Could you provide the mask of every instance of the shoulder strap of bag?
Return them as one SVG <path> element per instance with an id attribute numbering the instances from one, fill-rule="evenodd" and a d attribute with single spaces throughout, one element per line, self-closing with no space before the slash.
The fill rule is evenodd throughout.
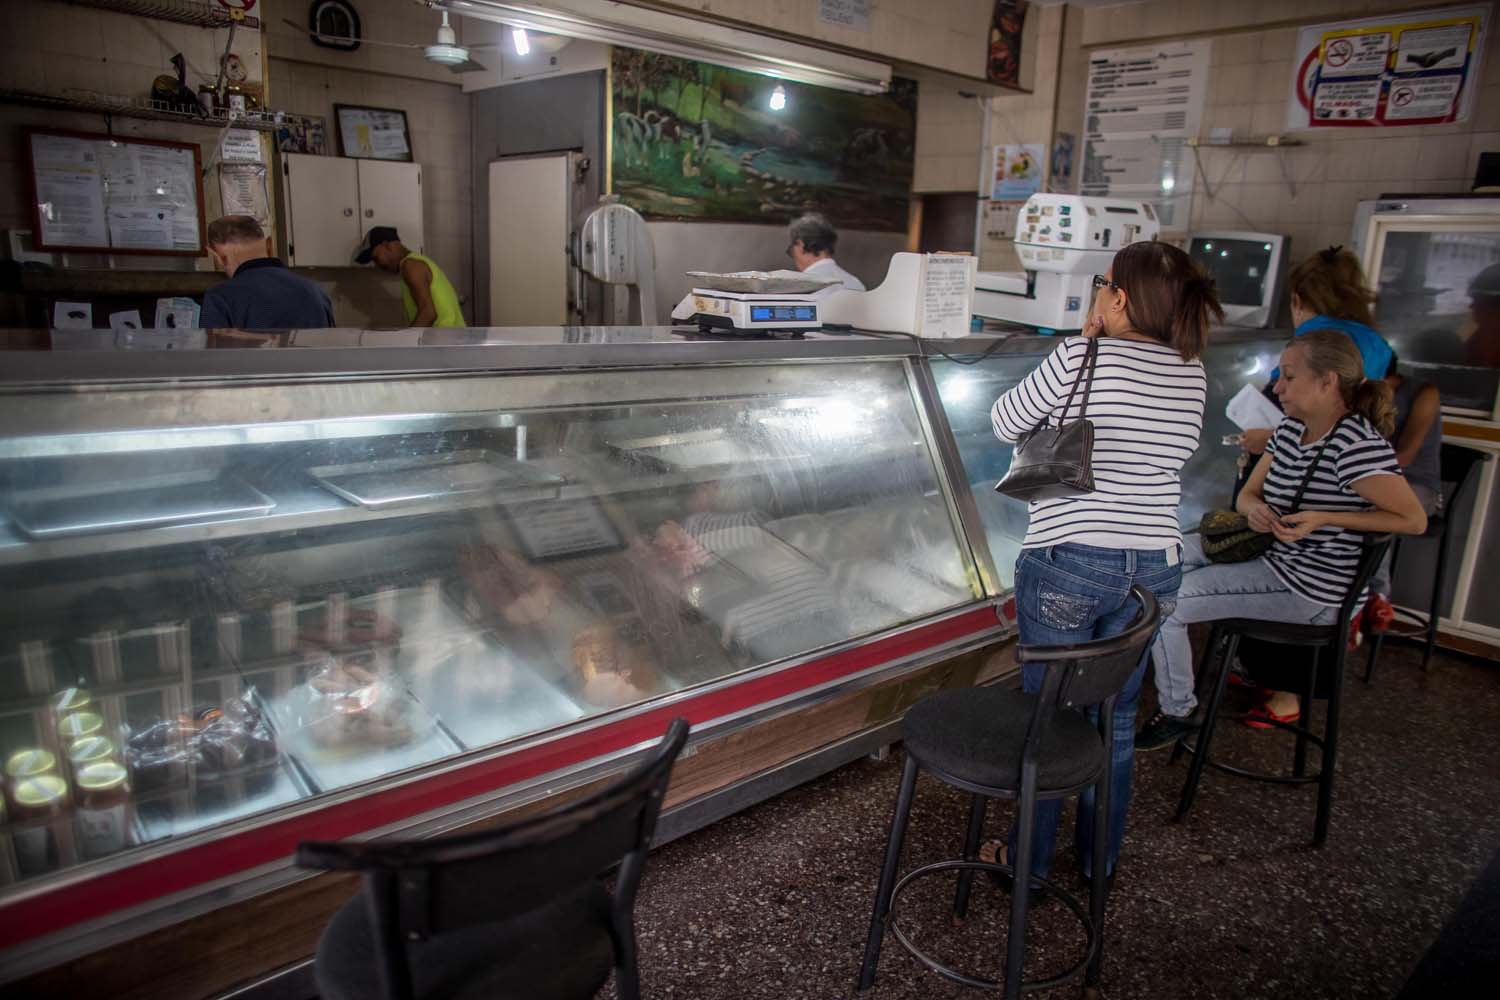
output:
<path id="1" fill-rule="evenodd" d="M 1290 513 L 1294 513 L 1299 509 L 1305 493 L 1328 447 L 1339 428 L 1348 415 L 1338 419 L 1331 429 L 1327 432 L 1292 501 Z"/>
<path id="2" fill-rule="evenodd" d="M 1080 411 L 1080 419 L 1085 415 L 1098 348 L 1098 338 L 1088 338 L 1086 353 L 1064 406 L 1059 422 L 1060 426 L 1067 422 L 1067 414 L 1080 385 L 1083 384 L 1084 394 Z"/>

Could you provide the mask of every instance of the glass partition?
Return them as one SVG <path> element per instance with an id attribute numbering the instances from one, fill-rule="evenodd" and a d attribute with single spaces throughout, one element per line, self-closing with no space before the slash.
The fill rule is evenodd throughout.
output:
<path id="1" fill-rule="evenodd" d="M 493 375 L 105 387 L 0 397 L 0 561 L 0 757 L 6 764 L 3 880 L 24 879 L 584 719 L 929 616 L 981 598 L 977 575 L 949 513 L 903 359 Z"/>

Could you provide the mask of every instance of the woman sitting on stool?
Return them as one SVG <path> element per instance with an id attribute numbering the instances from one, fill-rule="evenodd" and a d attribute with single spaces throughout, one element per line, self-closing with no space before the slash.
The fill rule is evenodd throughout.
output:
<path id="1" fill-rule="evenodd" d="M 1426 513 L 1401 472 L 1389 441 L 1394 421 L 1391 388 L 1382 381 L 1367 381 L 1360 353 L 1347 335 L 1335 330 L 1314 330 L 1298 336 L 1284 348 L 1275 391 L 1287 416 L 1277 427 L 1235 505 L 1256 531 L 1276 536 L 1267 554 L 1247 562 L 1214 564 L 1205 558 L 1196 535 L 1185 540 L 1184 573 L 1175 608 L 1164 620 L 1153 650 L 1160 709 L 1136 737 L 1136 750 L 1161 749 L 1197 727 L 1188 719 L 1196 704 L 1188 624 L 1228 618 L 1248 618 L 1311 625 L 1332 625 L 1357 569 L 1364 533 L 1420 534 L 1426 528 Z M 1295 695 L 1287 692 L 1272 692 L 1257 712 L 1280 721 L 1293 721 L 1300 715 Z M 1314 469 L 1299 510 L 1291 511 L 1292 501 L 1310 468 Z"/>

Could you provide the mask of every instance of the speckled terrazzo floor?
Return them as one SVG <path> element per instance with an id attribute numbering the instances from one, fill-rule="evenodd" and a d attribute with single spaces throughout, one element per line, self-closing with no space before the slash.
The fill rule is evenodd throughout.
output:
<path id="1" fill-rule="evenodd" d="M 1169 822 L 1187 765 L 1170 765 L 1166 751 L 1139 756 L 1129 832 L 1109 908 L 1104 995 L 1112 1000 L 1173 997 L 1393 997 L 1500 841 L 1500 666 L 1440 654 L 1425 678 L 1414 647 L 1388 646 L 1375 687 L 1350 682 L 1329 844 L 1319 852 L 1310 848 L 1315 790 L 1246 783 L 1209 772 L 1187 822 Z M 667 846 L 651 858 L 637 906 L 644 996 L 698 999 L 851 998 L 901 765 L 899 749 L 882 761 L 864 760 Z M 938 955 L 986 976 L 998 976 L 1007 898 L 981 881 L 965 930 L 945 926 L 951 884 L 940 877 L 912 889 L 903 905 L 903 921 Z M 965 800 L 955 791 L 926 776 L 919 783 L 902 870 L 960 852 Z M 869 1000 L 980 996 L 942 981 L 888 939 Z M 1027 978 L 1068 964 L 1082 937 L 1061 904 L 1035 910 L 1028 938 Z M 1290 743 L 1231 724 L 1219 746 L 1265 765 L 1290 757 Z M 1060 850 L 1054 876 L 1077 889 L 1077 862 L 1070 847 Z M 1010 803 L 996 803 L 988 827 L 997 834 L 1010 817 Z M 1076 984 L 1040 995 L 1078 996 Z"/>

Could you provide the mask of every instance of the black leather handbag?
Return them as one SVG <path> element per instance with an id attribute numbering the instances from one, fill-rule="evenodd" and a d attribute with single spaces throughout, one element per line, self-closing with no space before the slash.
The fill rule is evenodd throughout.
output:
<path id="1" fill-rule="evenodd" d="M 1098 352 L 1097 338 L 1089 338 L 1085 357 L 1066 400 L 1057 426 L 1048 425 L 1046 416 L 1038 425 L 1018 439 L 1009 469 L 995 488 L 996 492 L 1027 501 L 1082 495 L 1093 491 L 1092 459 L 1094 426 L 1086 417 L 1087 403 Z M 1077 420 L 1068 422 L 1068 412 L 1081 385 L 1084 392 Z"/>

